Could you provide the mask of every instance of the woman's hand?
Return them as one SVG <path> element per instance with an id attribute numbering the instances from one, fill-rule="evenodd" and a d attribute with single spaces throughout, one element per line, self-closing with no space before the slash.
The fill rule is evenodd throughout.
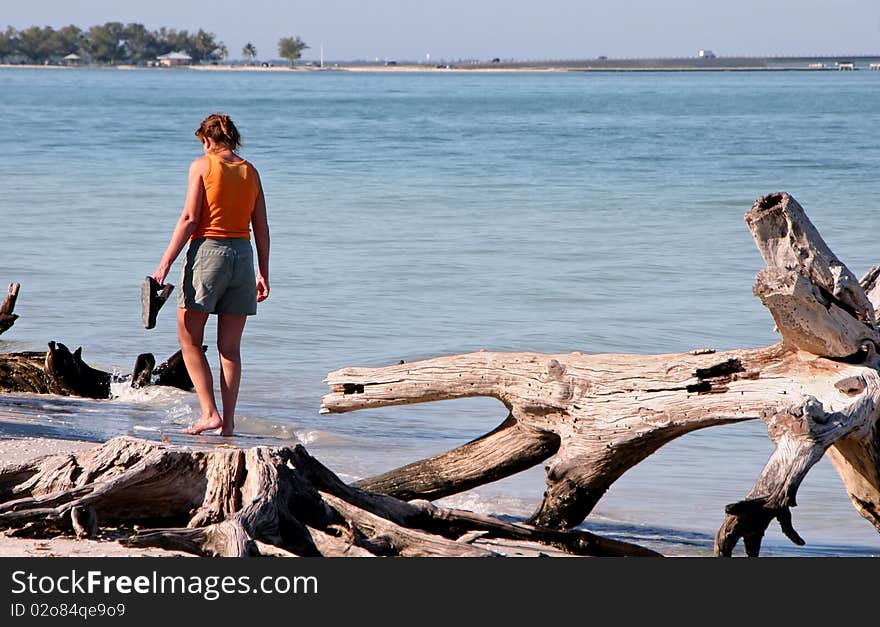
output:
<path id="1" fill-rule="evenodd" d="M 261 274 L 257 274 L 256 280 L 257 296 L 257 302 L 261 302 L 267 299 L 269 295 L 270 289 L 268 279 Z"/>
<path id="2" fill-rule="evenodd" d="M 163 285 L 169 271 L 169 266 L 164 264 L 160 264 L 156 269 L 152 275 L 159 285 Z"/>

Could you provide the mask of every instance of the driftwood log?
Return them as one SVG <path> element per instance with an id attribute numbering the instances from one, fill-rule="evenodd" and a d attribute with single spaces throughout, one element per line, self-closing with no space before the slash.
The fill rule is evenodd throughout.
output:
<path id="1" fill-rule="evenodd" d="M 184 364 L 181 351 L 177 352 L 157 367 L 153 353 L 138 354 L 131 375 L 116 375 L 90 367 L 82 358 L 82 346 L 71 352 L 64 344 L 50 341 L 46 352 L 27 351 L 0 355 L 0 392 L 16 392 L 78 396 L 99 399 L 110 398 L 110 382 L 130 380 L 132 387 L 138 388 L 150 385 L 170 386 L 189 391 L 194 388 Z M 0 308 L 0 334 L 9 329 L 18 317 L 13 312 L 20 289 L 19 283 L 12 283 L 9 287 L 7 296 Z M 155 317 L 155 312 L 167 298 L 173 286 L 162 287 L 156 298 L 157 305 L 151 309 L 150 316 Z"/>
<path id="2" fill-rule="evenodd" d="M 708 349 L 662 355 L 496 353 L 484 351 L 377 368 L 345 368 L 329 373 L 326 380 L 331 390 L 323 399 L 321 412 L 330 413 L 477 396 L 495 397 L 506 406 L 510 415 L 495 430 L 456 449 L 356 483 L 358 487 L 404 499 L 436 499 L 502 478 L 547 460 L 547 488 L 530 524 L 565 530 L 580 524 L 615 480 L 666 443 L 695 429 L 762 418 L 776 447 L 750 494 L 726 508 L 726 517 L 716 537 L 715 554 L 729 556 L 740 538 L 748 555 L 758 555 L 765 530 L 775 518 L 795 544 L 804 543 L 793 529 L 790 508 L 796 505 L 796 491 L 810 467 L 826 454 L 840 475 L 857 511 L 880 531 L 880 436 L 878 432 L 880 381 L 876 312 L 880 304 L 880 267 L 873 268 L 861 282 L 833 254 L 797 202 L 787 192 L 760 197 L 744 217 L 767 267 L 758 274 L 753 292 L 771 312 L 782 340 L 767 348 L 720 351 Z"/>
<path id="3" fill-rule="evenodd" d="M 6 298 L 0 308 L 0 335 L 11 328 L 19 316 L 13 313 L 20 288 L 19 283 L 12 282 L 9 287 Z"/>
<path id="4" fill-rule="evenodd" d="M 93 368 L 83 361 L 81 346 L 72 352 L 64 344 L 50 341 L 46 352 L 27 351 L 0 355 L 0 392 L 20 392 L 42 394 L 54 394 L 101 399 L 110 398 L 110 383 L 115 380 L 131 380 L 132 387 L 142 387 L 148 385 L 163 385 L 177 387 L 184 390 L 192 390 L 192 384 L 185 367 L 180 350 L 159 366 L 155 366 L 155 358 L 149 353 L 139 355 L 135 363 L 134 372 L 130 375 L 116 377 L 110 373 Z"/>
<path id="5" fill-rule="evenodd" d="M 119 437 L 95 448 L 74 454 L 46 456 L 26 463 L 0 466 L 0 527 L 13 535 L 46 537 L 61 534 L 113 538 L 131 546 L 172 548 L 204 556 L 427 556 L 484 557 L 510 555 L 557 555 L 656 556 L 653 551 L 583 531 L 562 531 L 502 520 L 465 511 L 441 509 L 426 501 L 407 502 L 347 485 L 300 446 L 273 448 L 189 450 L 127 437 Z"/>

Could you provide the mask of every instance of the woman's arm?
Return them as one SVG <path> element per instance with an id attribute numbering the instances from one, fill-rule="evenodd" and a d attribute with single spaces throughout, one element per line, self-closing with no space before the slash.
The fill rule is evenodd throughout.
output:
<path id="1" fill-rule="evenodd" d="M 197 226 L 201 213 L 204 194 L 203 176 L 208 173 L 209 163 L 206 157 L 202 157 L 192 162 L 189 172 L 187 192 L 183 210 L 176 224 L 169 243 L 158 266 L 152 276 L 159 284 L 163 285 L 168 272 L 185 244 Z"/>
<path id="2" fill-rule="evenodd" d="M 257 174 L 258 188 L 258 193 L 251 219 L 258 261 L 258 272 L 256 277 L 257 287 L 257 302 L 263 302 L 269 295 L 269 262 L 270 236 L 267 218 L 266 205 L 262 185 Z"/>

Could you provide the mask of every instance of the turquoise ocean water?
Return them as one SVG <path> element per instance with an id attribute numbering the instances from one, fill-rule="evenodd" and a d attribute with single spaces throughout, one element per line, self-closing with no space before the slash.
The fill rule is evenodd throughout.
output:
<path id="1" fill-rule="evenodd" d="M 165 357 L 177 350 L 173 310 L 161 311 L 157 328 L 147 332 L 140 324 L 139 283 L 156 266 L 182 206 L 188 163 L 201 152 L 192 130 L 212 110 L 231 113 L 246 140 L 242 154 L 259 168 L 266 191 L 272 237 L 271 296 L 246 330 L 238 444 L 300 441 L 344 478 L 363 477 L 455 447 L 494 428 L 507 413 L 494 399 L 478 399 L 324 416 L 317 414 L 327 372 L 348 365 L 381 365 L 479 349 L 647 353 L 766 345 L 775 342 L 772 320 L 750 290 L 762 263 L 741 218 L 757 196 L 787 190 L 799 200 L 834 251 L 859 275 L 880 259 L 876 236 L 880 225 L 880 72 L 835 73 L 399 74 L 0 69 L 0 247 L 0 283 L 21 282 L 17 324 L 0 338 L 0 352 L 43 349 L 49 339 L 84 348 L 85 360 L 95 367 L 127 373 L 141 351 Z M 587 522 L 587 527 L 675 554 L 706 555 L 726 505 L 747 494 L 772 449 L 762 424 L 756 422 L 699 431 L 669 444 L 616 482 Z M 120 383 L 111 401 L 18 395 L 0 396 L 0 437 L 32 432 L 99 440 L 123 433 L 184 441 L 177 433 L 194 419 L 195 397 L 172 390 L 132 391 Z M 880 553 L 880 535 L 856 514 L 829 462 L 822 460 L 802 484 L 793 520 L 808 546 L 790 546 L 774 526 L 768 534 L 765 553 L 779 555 L 870 555 Z M 544 491 L 541 467 L 443 501 L 479 511 L 527 517 Z"/>

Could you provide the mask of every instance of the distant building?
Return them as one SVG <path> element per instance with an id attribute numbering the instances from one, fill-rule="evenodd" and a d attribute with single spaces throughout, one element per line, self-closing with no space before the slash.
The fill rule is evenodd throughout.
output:
<path id="1" fill-rule="evenodd" d="M 878 71 L 880 71 L 880 63 L 871 63 L 869 66 L 869 70 Z"/>
<path id="2" fill-rule="evenodd" d="M 701 49 L 698 53 L 698 58 L 712 59 L 716 58 L 716 55 L 710 50 L 705 49 Z"/>
<path id="3" fill-rule="evenodd" d="M 64 64 L 68 66 L 76 66 L 80 65 L 81 61 L 81 57 L 75 53 L 71 53 L 63 57 Z"/>
<path id="4" fill-rule="evenodd" d="M 181 51 L 177 51 L 162 55 L 157 57 L 158 64 L 165 67 L 177 67 L 191 65 L 192 61 L 192 57 L 186 53 Z"/>
<path id="5" fill-rule="evenodd" d="M 855 70 L 855 62 L 836 62 L 837 69 L 841 71 L 851 71 Z"/>

